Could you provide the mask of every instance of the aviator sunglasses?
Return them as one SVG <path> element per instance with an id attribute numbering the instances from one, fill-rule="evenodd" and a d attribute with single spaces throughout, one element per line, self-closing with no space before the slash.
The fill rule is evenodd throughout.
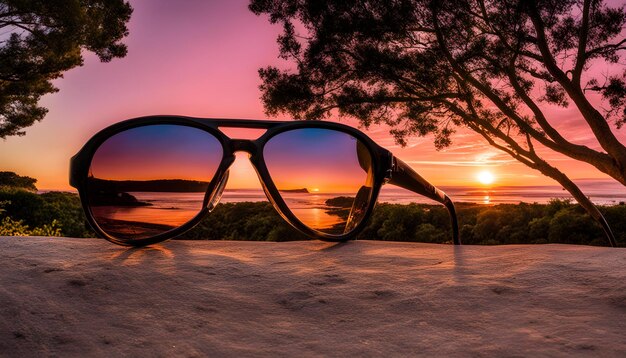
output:
<path id="1" fill-rule="evenodd" d="M 382 185 L 392 184 L 422 195 L 443 204 L 450 212 L 453 244 L 461 245 L 454 205 L 447 195 L 424 179 L 410 167 L 357 129 L 338 123 L 322 121 L 284 121 L 209 119 L 174 116 L 150 116 L 123 121 L 104 129 L 91 138 L 70 161 L 70 184 L 78 190 L 88 222 L 99 235 L 116 244 L 142 246 L 171 239 L 192 228 L 218 204 L 228 179 L 229 168 L 234 161 L 236 152 L 247 152 L 267 197 L 277 211 L 288 223 L 307 236 L 326 241 L 344 241 L 354 238 L 365 226 L 372 212 Z M 231 139 L 219 128 L 242 128 L 267 130 L 256 140 Z"/>

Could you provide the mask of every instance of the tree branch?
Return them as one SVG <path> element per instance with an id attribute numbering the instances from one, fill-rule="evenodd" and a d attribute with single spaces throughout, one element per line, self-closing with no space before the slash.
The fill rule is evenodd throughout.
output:
<path id="1" fill-rule="evenodd" d="M 611 51 L 626 50 L 626 46 L 621 46 L 626 44 L 626 38 L 625 38 L 618 42 L 619 43 L 604 45 L 606 46 L 601 46 L 590 50 L 585 53 L 585 57 L 588 58 L 597 54 L 601 54 L 606 51 Z"/>
<path id="2" fill-rule="evenodd" d="M 566 139 L 555 129 L 550 124 L 542 111 L 521 86 L 515 75 L 513 65 L 507 66 L 507 74 L 510 82 L 516 93 L 533 113 L 535 119 L 537 123 L 542 129 L 556 144 L 562 148 L 556 149 L 551 146 L 546 145 L 547 143 L 541 143 L 551 148 L 560 152 L 571 156 L 576 159 L 586 161 L 599 161 L 606 162 L 607 164 L 611 163 L 611 159 L 608 155 L 601 153 L 583 145 L 578 145 L 570 142 Z M 536 138 L 538 133 L 531 131 L 524 131 Z"/>
<path id="3" fill-rule="evenodd" d="M 590 0 L 584 0 L 582 16 L 582 22 L 581 27 L 579 33 L 579 42 L 577 51 L 576 62 L 574 68 L 572 72 L 572 82 L 580 88 L 580 80 L 582 71 L 587 60 L 586 53 L 586 49 L 588 37 L 589 29 L 589 24 Z"/>
<path id="4" fill-rule="evenodd" d="M 596 138 L 598 138 L 601 146 L 611 157 L 615 158 L 613 165 L 621 163 L 626 163 L 626 147 L 615 136 L 602 114 L 592 106 L 585 96 L 579 84 L 574 85 L 567 76 L 556 64 L 550 52 L 545 33 L 543 22 L 537 9 L 535 0 L 529 0 L 526 3 L 529 15 L 537 33 L 537 45 L 544 58 L 546 67 L 548 70 L 565 90 L 576 105 L 584 118 L 589 125 Z M 626 184 L 626 168 L 621 167 L 610 175 L 616 178 L 621 177 L 621 182 Z"/>
<path id="5" fill-rule="evenodd" d="M 615 177 L 614 169 L 615 165 L 613 158 L 596 151 L 590 149 L 583 146 L 578 146 L 568 142 L 555 131 L 551 134 L 561 138 L 562 144 L 557 143 L 541 134 L 523 119 L 498 96 L 488 85 L 481 82 L 468 73 L 454 58 L 445 45 L 445 39 L 439 25 L 435 10 L 433 13 L 433 21 L 437 36 L 439 40 L 440 48 L 455 72 L 456 72 L 462 77 L 461 81 L 466 81 L 486 96 L 503 114 L 512 119 L 523 132 L 529 134 L 539 142 L 549 148 L 563 154 L 574 157 L 589 163 L 595 166 L 600 170 Z M 536 105 L 534 107 L 539 115 L 535 118 L 542 121 L 549 131 L 551 127 L 541 112 Z M 526 104 L 533 102 L 528 98 L 529 102 Z"/>

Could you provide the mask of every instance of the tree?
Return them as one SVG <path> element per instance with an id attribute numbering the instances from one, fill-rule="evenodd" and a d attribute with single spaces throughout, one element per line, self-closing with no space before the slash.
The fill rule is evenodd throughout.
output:
<path id="1" fill-rule="evenodd" d="M 62 77 L 63 72 L 83 64 L 82 50 L 94 52 L 103 63 L 126 55 L 127 47 L 120 41 L 129 33 L 126 25 L 130 18 L 132 11 L 130 5 L 122 0 L 0 0 L 0 138 L 15 135 L 24 135 L 23 129 L 44 118 L 47 112 L 46 108 L 38 106 L 39 99 L 44 95 L 58 91 L 50 81 Z"/>
<path id="2" fill-rule="evenodd" d="M 37 191 L 37 187 L 35 186 L 37 179 L 31 177 L 25 176 L 21 176 L 13 172 L 5 171 L 0 171 L 0 188 L 4 187 L 24 189 L 35 192 Z"/>
<path id="3" fill-rule="evenodd" d="M 588 76 L 590 66 L 609 63 L 618 68 L 621 51 L 626 50 L 626 39 L 622 38 L 626 21 L 624 7 L 610 8 L 600 0 L 396 0 L 327 1 L 285 0 L 252 0 L 249 9 L 257 14 L 268 14 L 271 23 L 281 23 L 284 29 L 278 39 L 281 57 L 296 62 L 296 71 L 282 71 L 272 66 L 260 69 L 262 97 L 268 116 L 286 112 L 297 118 L 320 119 L 335 113 L 356 118 L 365 126 L 381 122 L 390 125 L 397 141 L 402 144 L 408 136 L 434 133 L 436 148 L 449 147 L 456 126 L 466 127 L 478 133 L 491 145 L 530 167 L 556 180 L 611 234 L 601 214 L 579 188 L 562 172 L 539 155 L 535 146 L 540 146 L 588 163 L 626 185 L 626 148 L 613 133 L 610 123 L 619 129 L 626 121 L 626 72 L 611 75 L 604 80 Z M 558 118 L 548 118 L 542 108 L 544 103 L 568 106 L 572 102 L 603 149 L 596 150 L 569 140 L 552 125 Z M 602 113 L 587 98 L 587 91 L 599 92 L 610 107 Z M 302 24 L 306 33 L 300 35 L 294 30 Z"/>

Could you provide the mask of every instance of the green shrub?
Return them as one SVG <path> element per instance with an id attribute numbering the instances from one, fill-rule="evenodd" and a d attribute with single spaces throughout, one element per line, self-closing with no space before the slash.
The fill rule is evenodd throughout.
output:
<path id="1" fill-rule="evenodd" d="M 551 217 L 546 216 L 538 218 L 534 218 L 529 222 L 528 227 L 529 236 L 532 242 L 543 243 L 547 242 L 550 228 Z"/>
<path id="2" fill-rule="evenodd" d="M 241 203 L 230 203 L 220 204 L 194 228 L 180 237 L 180 239 L 239 240 L 263 241 L 265 240 L 280 241 L 304 240 L 308 238 L 294 229 L 281 218 L 269 202 L 243 202 Z"/>
<path id="3" fill-rule="evenodd" d="M 487 209 L 479 214 L 477 218 L 477 222 L 472 231 L 473 237 L 480 241 L 486 241 L 495 240 L 498 232 L 502 227 L 501 219 L 502 215 L 502 211 L 495 209 Z"/>
<path id="4" fill-rule="evenodd" d="M 436 228 L 435 226 L 429 223 L 425 223 L 418 226 L 414 236 L 414 241 L 434 243 L 444 242 L 448 239 L 445 232 Z"/>
<path id="5" fill-rule="evenodd" d="M 545 213 L 546 215 L 551 217 L 555 215 L 555 214 L 563 209 L 571 208 L 571 207 L 575 206 L 570 199 L 555 199 L 557 198 L 549 200 L 549 201 L 545 208 Z"/>
<path id="6" fill-rule="evenodd" d="M 28 236 L 30 232 L 28 228 L 28 225 L 24 225 L 22 220 L 14 220 L 9 217 L 4 217 L 0 223 L 0 236 Z"/>
<path id="7" fill-rule="evenodd" d="M 28 225 L 25 225 L 22 220 L 14 220 L 7 216 L 0 221 L 0 236 L 58 236 L 56 237 L 62 236 L 61 232 L 61 228 L 56 220 L 53 220 L 49 225 L 47 224 L 30 230 Z"/>
<path id="8" fill-rule="evenodd" d="M 422 222 L 423 212 L 413 205 L 402 206 L 396 207 L 388 213 L 387 219 L 382 224 L 377 233 L 378 239 L 386 241 L 414 241 L 418 225 Z"/>
<path id="9" fill-rule="evenodd" d="M 590 218 L 587 214 L 582 214 L 571 208 L 564 208 L 557 212 L 552 219 L 550 223 L 550 227 L 548 235 L 548 241 L 552 243 L 590 244 L 593 241 L 597 240 L 603 236 L 602 230 L 597 223 Z"/>
<path id="10" fill-rule="evenodd" d="M 53 220 L 51 224 L 46 224 L 42 227 L 38 228 L 34 228 L 30 233 L 30 236 L 49 236 L 58 237 L 63 236 L 62 233 L 62 229 L 57 220 Z"/>
<path id="11" fill-rule="evenodd" d="M 89 227 L 84 216 L 80 200 L 77 194 L 62 192 L 51 192 L 40 194 L 16 188 L 4 188 L 0 190 L 0 202 L 3 203 L 0 217 L 7 216 L 23 222 L 28 227 L 42 228 L 47 225 L 52 228 L 53 221 L 57 221 L 55 228 L 61 228 L 61 235 L 71 237 L 92 237 L 96 235 Z"/>

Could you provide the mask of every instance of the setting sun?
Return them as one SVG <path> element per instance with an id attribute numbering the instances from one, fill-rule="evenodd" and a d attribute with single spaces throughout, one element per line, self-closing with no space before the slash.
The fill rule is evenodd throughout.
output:
<path id="1" fill-rule="evenodd" d="M 476 177 L 478 181 L 482 184 L 487 185 L 491 184 L 495 181 L 495 177 L 494 176 L 491 172 L 487 171 L 482 171 L 478 173 Z"/>

